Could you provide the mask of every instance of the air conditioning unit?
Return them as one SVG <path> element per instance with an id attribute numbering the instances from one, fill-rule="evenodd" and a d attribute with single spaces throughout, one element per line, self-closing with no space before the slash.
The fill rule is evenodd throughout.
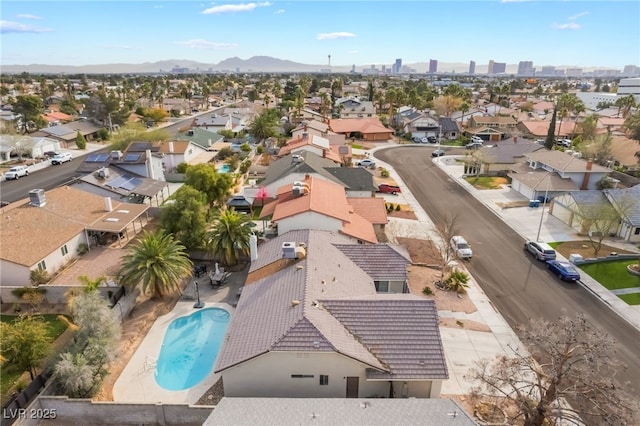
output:
<path id="1" fill-rule="evenodd" d="M 286 259 L 295 259 L 296 257 L 296 247 L 295 242 L 283 242 L 282 247 L 282 257 Z"/>

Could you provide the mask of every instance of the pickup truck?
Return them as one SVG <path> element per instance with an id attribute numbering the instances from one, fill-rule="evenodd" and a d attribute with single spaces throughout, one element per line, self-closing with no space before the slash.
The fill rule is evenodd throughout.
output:
<path id="1" fill-rule="evenodd" d="M 20 178 L 21 177 L 28 176 L 29 174 L 28 167 L 26 166 L 15 166 L 11 168 L 4 175 L 5 179 L 8 180 L 16 180 Z"/>
<path id="2" fill-rule="evenodd" d="M 401 192 L 401 191 L 400 187 L 396 186 L 397 185 L 385 184 L 383 183 L 378 186 L 378 192 L 383 193 L 389 193 L 395 195 Z"/>

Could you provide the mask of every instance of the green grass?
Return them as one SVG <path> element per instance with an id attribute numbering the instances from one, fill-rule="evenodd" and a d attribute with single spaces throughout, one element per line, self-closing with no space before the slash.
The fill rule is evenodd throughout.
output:
<path id="1" fill-rule="evenodd" d="M 480 189 L 496 189 L 500 188 L 500 185 L 505 183 L 504 178 L 497 177 L 483 176 L 472 176 L 466 178 L 467 182 L 474 186 L 475 188 Z"/>
<path id="2" fill-rule="evenodd" d="M 640 287 L 640 277 L 635 275 L 630 274 L 627 270 L 627 266 L 638 262 L 637 258 L 628 260 L 610 261 L 594 263 L 580 266 L 581 269 L 605 287 L 611 290 L 636 287 Z"/>
<path id="3" fill-rule="evenodd" d="M 352 148 L 359 149 L 365 149 L 364 146 L 357 144 L 353 143 L 352 145 L 351 143 Z"/>
<path id="4" fill-rule="evenodd" d="M 8 393 L 24 372 L 22 371 L 15 371 L 9 363 L 5 363 L 0 370 L 0 390 L 3 404 L 7 401 L 9 396 Z M 47 323 L 48 333 L 53 343 L 67 328 L 64 322 L 60 321 L 57 314 L 35 315 L 40 317 Z M 17 319 L 17 315 L 6 315 L 0 315 L 0 322 L 11 323 Z M 28 385 L 28 382 L 23 384 Z"/>
<path id="5" fill-rule="evenodd" d="M 630 293 L 632 294 L 618 295 L 618 297 L 630 305 L 640 305 L 640 293 Z"/>
<path id="6" fill-rule="evenodd" d="M 561 245 L 564 242 L 551 242 L 547 244 L 553 248 L 553 249 L 557 249 L 557 247 Z"/>

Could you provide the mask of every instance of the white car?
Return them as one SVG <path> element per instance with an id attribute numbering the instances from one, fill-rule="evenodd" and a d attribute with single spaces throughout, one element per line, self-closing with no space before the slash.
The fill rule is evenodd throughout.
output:
<path id="1" fill-rule="evenodd" d="M 375 162 L 372 160 L 368 159 L 364 159 L 357 162 L 356 165 L 362 167 L 375 167 Z"/>
<path id="2" fill-rule="evenodd" d="M 21 177 L 28 176 L 29 174 L 28 167 L 26 166 L 14 166 L 8 171 L 4 175 L 6 180 L 16 180 L 20 178 Z"/>
<path id="3" fill-rule="evenodd" d="M 467 241 L 461 236 L 453 236 L 450 241 L 450 244 L 452 249 L 458 258 L 467 260 L 472 258 L 473 254 L 472 250 Z"/>
<path id="4" fill-rule="evenodd" d="M 72 161 L 73 157 L 71 153 L 60 153 L 62 154 L 58 154 L 51 158 L 51 164 L 53 165 L 57 165 L 62 164 L 66 162 Z"/>
<path id="5" fill-rule="evenodd" d="M 470 140 L 472 144 L 473 143 L 478 143 L 482 144 L 484 141 L 483 139 L 477 136 L 472 136 Z"/>

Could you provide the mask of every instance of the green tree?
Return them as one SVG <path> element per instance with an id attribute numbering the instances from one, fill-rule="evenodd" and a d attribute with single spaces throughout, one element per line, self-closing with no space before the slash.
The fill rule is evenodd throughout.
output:
<path id="1" fill-rule="evenodd" d="M 167 235 L 163 229 L 153 233 L 145 231 L 138 243 L 134 245 L 127 255 L 122 257 L 122 264 L 120 272 L 121 282 L 132 287 L 141 285 L 143 294 L 149 292 L 153 297 L 157 296 L 161 297 L 173 290 L 180 291 L 180 282 L 191 273 L 193 265 L 187 254 L 183 245 L 176 241 L 172 235 Z"/>
<path id="2" fill-rule="evenodd" d="M 199 249 L 204 247 L 204 237 L 206 232 L 207 222 L 207 214 L 208 208 L 205 194 L 186 184 L 180 187 L 171 197 L 171 202 L 165 203 L 161 209 L 161 213 L 160 218 L 162 227 L 167 233 L 172 234 L 189 250 Z"/>
<path id="3" fill-rule="evenodd" d="M 617 106 L 619 110 L 619 113 L 622 113 L 622 117 L 626 119 L 630 112 L 632 108 L 636 108 L 638 106 L 636 102 L 635 98 L 633 94 L 629 94 L 629 95 L 618 97 L 615 102 L 615 106 Z"/>
<path id="4" fill-rule="evenodd" d="M 217 258 L 227 265 L 234 265 L 238 263 L 241 255 L 245 255 L 249 253 L 249 240 L 251 233 L 251 229 L 248 225 L 250 219 L 247 215 L 236 212 L 235 209 L 226 207 L 220 210 L 213 222 L 212 229 L 207 235 L 208 245 Z"/>
<path id="5" fill-rule="evenodd" d="M 636 111 L 635 113 L 631 114 L 625 119 L 624 123 L 624 127 L 629 133 L 629 137 L 639 143 L 640 143 L 640 111 Z"/>
<path id="6" fill-rule="evenodd" d="M 49 354 L 51 339 L 49 335 L 46 323 L 37 317 L 26 315 L 18 317 L 13 323 L 0 322 L 0 328 L 2 339 L 2 345 L 1 352 L 3 357 L 10 363 L 23 371 L 28 371 L 32 381 L 37 373 L 37 368 L 41 361 Z"/>
<path id="7" fill-rule="evenodd" d="M 555 141 L 556 115 L 557 117 L 557 107 L 554 107 L 554 108 L 551 120 L 546 138 L 544 144 L 545 147 L 550 150 L 553 149 L 553 148 Z"/>
<path id="8" fill-rule="evenodd" d="M 128 123 L 120 127 L 118 133 L 114 134 L 111 140 L 110 149 L 124 151 L 132 141 L 150 141 L 169 140 L 170 136 L 165 130 L 160 129 L 152 131 L 148 131 L 142 123 Z"/>
<path id="9" fill-rule="evenodd" d="M 274 114 L 275 110 L 265 110 L 255 117 L 248 128 L 249 133 L 258 141 L 263 141 L 263 140 L 276 135 L 276 128 L 278 120 L 277 114 Z"/>
<path id="10" fill-rule="evenodd" d="M 191 166 L 187 169 L 185 183 L 195 189 L 201 192 L 205 195 L 210 207 L 219 206 L 223 205 L 228 195 L 233 184 L 232 176 L 229 174 L 224 174 L 218 173 L 213 165 L 209 164 L 198 164 Z"/>
<path id="11" fill-rule="evenodd" d="M 82 150 L 86 149 L 87 142 L 84 136 L 78 131 L 76 135 L 76 140 L 75 138 L 77 148 Z"/>
<path id="12" fill-rule="evenodd" d="M 580 127 L 582 139 L 583 142 L 590 142 L 594 140 L 596 136 L 597 125 L 598 117 L 594 114 L 593 114 L 586 117 L 584 121 L 580 123 Z"/>
<path id="13" fill-rule="evenodd" d="M 40 97 L 28 95 L 18 95 L 12 105 L 14 113 L 22 115 L 23 119 L 22 122 L 22 131 L 25 132 L 29 130 L 29 126 L 44 127 L 45 121 L 42 117 L 43 107 L 43 103 Z"/>

